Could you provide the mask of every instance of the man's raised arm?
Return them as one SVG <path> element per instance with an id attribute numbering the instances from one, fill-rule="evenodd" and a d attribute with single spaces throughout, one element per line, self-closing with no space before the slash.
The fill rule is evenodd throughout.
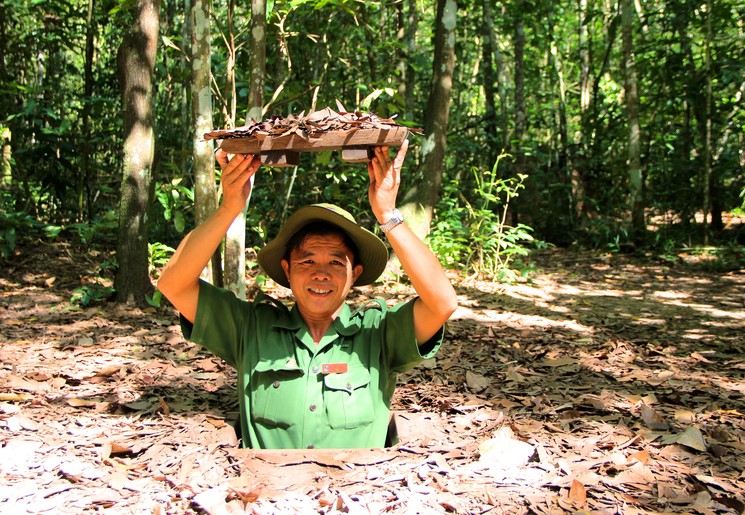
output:
<path id="1" fill-rule="evenodd" d="M 457 308 L 457 295 L 438 259 L 405 222 L 396 225 L 385 233 L 395 253 L 419 297 L 414 306 L 415 335 L 419 344 L 425 343 L 434 336 Z M 370 178 L 369 197 L 372 210 L 379 223 L 384 224 L 393 218 L 396 205 L 396 199 L 400 183 L 401 168 L 408 148 L 408 140 L 403 143 L 393 161 L 389 156 L 387 147 L 376 147 L 375 156 L 367 166 Z"/>
<path id="2" fill-rule="evenodd" d="M 223 171 L 221 181 L 223 191 L 222 202 L 211 216 L 188 234 L 182 241 L 174 254 L 164 268 L 158 282 L 158 288 L 162 293 L 187 320 L 193 323 L 196 316 L 199 291 L 199 276 L 217 249 L 230 226 L 243 209 L 251 190 L 252 178 L 260 166 L 259 156 L 237 154 L 230 159 L 222 150 L 218 150 L 215 155 Z"/>

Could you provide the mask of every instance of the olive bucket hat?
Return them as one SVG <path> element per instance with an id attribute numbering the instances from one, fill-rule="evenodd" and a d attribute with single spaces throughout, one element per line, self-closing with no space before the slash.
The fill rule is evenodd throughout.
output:
<path id="1" fill-rule="evenodd" d="M 259 251 L 257 257 L 259 264 L 269 277 L 282 286 L 289 287 L 289 281 L 281 265 L 281 260 L 285 257 L 287 242 L 303 227 L 314 222 L 324 222 L 334 225 L 347 234 L 357 247 L 360 263 L 363 267 L 363 271 L 354 284 L 358 286 L 370 284 L 380 276 L 385 268 L 388 258 L 388 250 L 383 241 L 370 231 L 358 225 L 352 215 L 344 209 L 332 204 L 323 203 L 307 206 L 299 209 L 291 215 L 275 238 Z"/>

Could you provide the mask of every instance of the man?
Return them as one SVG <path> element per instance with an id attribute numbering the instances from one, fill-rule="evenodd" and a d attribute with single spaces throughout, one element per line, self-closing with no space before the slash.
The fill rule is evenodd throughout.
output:
<path id="1" fill-rule="evenodd" d="M 409 145 L 406 140 L 392 161 L 386 147 L 377 147 L 368 168 L 370 182 L 368 194 L 372 211 L 417 292 L 418 298 L 389 308 L 382 301 L 373 308 L 352 312 L 344 300 L 353 285 L 371 284 L 382 274 L 388 255 L 386 246 L 376 235 L 357 225 L 352 215 L 337 206 L 322 204 L 302 208 L 291 216 L 276 238 L 260 251 L 257 259 L 266 273 L 279 284 L 290 287 L 296 302 L 292 311 L 264 294 L 252 302 L 241 301 L 229 292 L 207 284 L 198 277 L 247 200 L 260 159 L 253 155 L 235 155 L 231 159 L 219 149 L 215 155 L 222 169 L 223 200 L 211 216 L 186 236 L 163 271 L 157 287 L 182 314 L 182 328 L 186 337 L 203 345 L 237 369 L 243 446 L 255 448 L 331 448 L 380 447 L 384 445 L 396 375 L 437 352 L 442 338 L 444 324 L 457 307 L 456 294 L 436 257 L 410 229 L 395 208 L 401 169 Z"/>

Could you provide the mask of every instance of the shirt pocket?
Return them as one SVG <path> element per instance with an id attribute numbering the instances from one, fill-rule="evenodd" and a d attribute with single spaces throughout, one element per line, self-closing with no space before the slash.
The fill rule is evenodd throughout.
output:
<path id="1" fill-rule="evenodd" d="M 323 394 L 326 413 L 329 425 L 334 429 L 353 429 L 369 425 L 373 422 L 375 413 L 370 386 L 371 379 L 369 371 L 363 366 L 349 367 L 348 372 L 340 374 L 329 374 L 324 377 L 324 390 Z"/>
<path id="2" fill-rule="evenodd" d="M 289 365 L 285 361 L 275 360 L 263 360 L 257 363 L 249 385 L 251 402 L 250 412 L 252 421 L 273 427 L 287 428 L 295 424 L 301 412 L 301 404 L 304 398 L 304 379 L 302 370 Z"/>

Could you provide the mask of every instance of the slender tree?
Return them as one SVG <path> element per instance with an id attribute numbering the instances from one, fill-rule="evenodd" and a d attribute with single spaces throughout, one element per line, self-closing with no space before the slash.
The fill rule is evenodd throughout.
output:
<path id="1" fill-rule="evenodd" d="M 247 122 L 251 119 L 258 120 L 263 119 L 263 98 L 264 78 L 266 67 L 266 27 L 267 5 L 265 0 L 252 0 L 251 6 L 251 21 L 248 44 L 249 58 L 249 95 L 246 118 Z M 233 223 L 226 234 L 225 252 L 225 287 L 231 290 L 240 298 L 246 298 L 245 274 L 245 258 L 246 206 L 240 216 Z"/>
<path id="2" fill-rule="evenodd" d="M 267 19 L 267 5 L 266 0 L 251 0 L 251 22 L 249 40 L 249 89 L 248 94 L 247 119 L 263 120 L 263 93 L 265 81 L 266 65 L 266 41 Z"/>
<path id="3" fill-rule="evenodd" d="M 525 48 L 526 42 L 523 12 L 525 5 L 525 0 L 519 0 L 514 4 L 515 12 L 513 43 L 514 51 L 514 132 L 511 145 L 515 163 L 515 175 L 525 173 L 525 160 L 524 143 L 526 127 L 527 111 L 525 96 Z M 518 204 L 514 200 L 511 204 L 511 217 L 513 225 L 518 225 Z"/>
<path id="4" fill-rule="evenodd" d="M 413 176 L 413 185 L 406 191 L 401 210 L 407 218 L 412 229 L 422 238 L 429 233 L 434 207 L 438 197 L 442 178 L 446 144 L 451 92 L 455 62 L 455 36 L 457 17 L 457 3 L 453 0 L 438 0 L 437 5 L 435 41 L 432 82 L 424 122 L 425 137 L 421 151 L 421 165 Z"/>
<path id="5" fill-rule="evenodd" d="M 210 0 L 194 0 L 191 12 L 192 25 L 191 44 L 191 84 L 193 131 L 194 190 L 195 196 L 195 221 L 197 225 L 206 220 L 216 208 L 217 199 L 212 140 L 204 140 L 203 135 L 213 128 L 212 116 L 211 71 L 211 33 L 210 29 L 211 13 Z M 214 284 L 221 285 L 221 259 L 218 251 L 203 273 L 204 278 Z"/>
<path id="6" fill-rule="evenodd" d="M 704 148 L 704 161 L 703 172 L 704 178 L 703 213 L 704 243 L 710 244 L 711 233 L 713 229 L 721 229 L 722 225 L 721 211 L 715 207 L 715 190 L 716 182 L 712 160 L 712 105 L 713 101 L 712 82 L 712 55 L 711 51 L 712 31 L 712 2 L 708 0 L 705 4 L 706 8 L 705 62 L 705 79 L 706 83 L 705 98 Z"/>
<path id="7" fill-rule="evenodd" d="M 567 86 L 565 76 L 564 67 L 554 33 L 555 28 L 553 16 L 550 12 L 547 22 L 549 49 L 549 61 L 553 68 L 553 76 L 556 81 L 556 109 L 558 145 L 557 152 L 558 157 L 557 164 L 561 179 L 566 185 L 566 195 L 557 200 L 556 204 L 560 206 L 566 201 L 567 209 L 558 209 L 566 213 L 564 217 L 571 223 L 574 217 L 573 199 L 571 193 L 571 187 L 572 179 L 571 175 L 572 165 L 570 151 L 570 141 L 567 110 Z"/>
<path id="8" fill-rule="evenodd" d="M 132 4 L 132 23 L 122 40 L 117 56 L 119 81 L 122 98 L 123 122 L 123 157 L 117 253 L 119 265 L 115 281 L 118 301 L 130 304 L 144 303 L 146 293 L 152 290 L 148 268 L 148 210 L 150 202 L 155 145 L 153 96 L 153 81 L 158 41 L 160 0 L 138 0 Z"/>
<path id="9" fill-rule="evenodd" d="M 571 169 L 571 202 L 573 207 L 572 222 L 580 219 L 584 209 L 584 180 L 587 150 L 587 132 L 589 124 L 588 114 L 592 97 L 590 47 L 588 24 L 588 0 L 578 0 L 578 41 L 580 64 L 580 122 L 577 134 L 577 151 L 573 157 Z"/>
<path id="10" fill-rule="evenodd" d="M 644 237 L 645 223 L 641 161 L 641 131 L 639 115 L 640 105 L 638 91 L 638 82 L 633 41 L 633 23 L 634 9 L 633 0 L 621 0 L 622 18 L 622 35 L 624 66 L 625 90 L 625 103 L 627 115 L 628 145 L 628 159 L 629 207 L 631 214 L 631 228 L 632 238 L 635 243 L 640 243 Z"/>
<path id="11" fill-rule="evenodd" d="M 494 40 L 495 35 L 494 30 L 493 17 L 491 9 L 491 0 L 482 0 L 482 7 L 483 20 L 482 29 L 482 36 L 483 84 L 485 103 L 485 113 L 486 119 L 485 123 L 488 160 L 491 162 L 495 161 L 498 154 L 504 147 L 498 149 L 497 126 L 497 113 L 495 97 L 495 90 L 494 57 L 496 44 Z"/>
<path id="12" fill-rule="evenodd" d="M 405 27 L 406 66 L 405 81 L 405 102 L 406 106 L 405 119 L 410 121 L 414 120 L 415 104 L 415 87 L 417 75 L 412 63 L 415 57 L 417 50 L 417 40 L 416 36 L 419 18 L 416 0 L 406 0 L 407 7 Z"/>
<path id="13" fill-rule="evenodd" d="M 395 3 L 396 36 L 396 40 L 398 44 L 396 51 L 396 72 L 398 85 L 397 91 L 404 103 L 404 119 L 407 119 L 407 80 L 406 81 L 407 65 L 406 36 L 406 18 L 403 1 Z"/>
<path id="14" fill-rule="evenodd" d="M 92 171 L 90 163 L 91 145 L 91 104 L 93 100 L 93 68 L 95 36 L 95 22 L 94 18 L 95 0 L 88 0 L 88 7 L 86 21 L 85 59 L 84 68 L 84 77 L 83 106 L 81 117 L 82 133 L 81 156 L 81 165 L 78 174 L 77 192 L 78 196 L 78 218 L 82 220 L 85 215 L 90 220 L 92 216 L 92 204 L 90 183 Z"/>

